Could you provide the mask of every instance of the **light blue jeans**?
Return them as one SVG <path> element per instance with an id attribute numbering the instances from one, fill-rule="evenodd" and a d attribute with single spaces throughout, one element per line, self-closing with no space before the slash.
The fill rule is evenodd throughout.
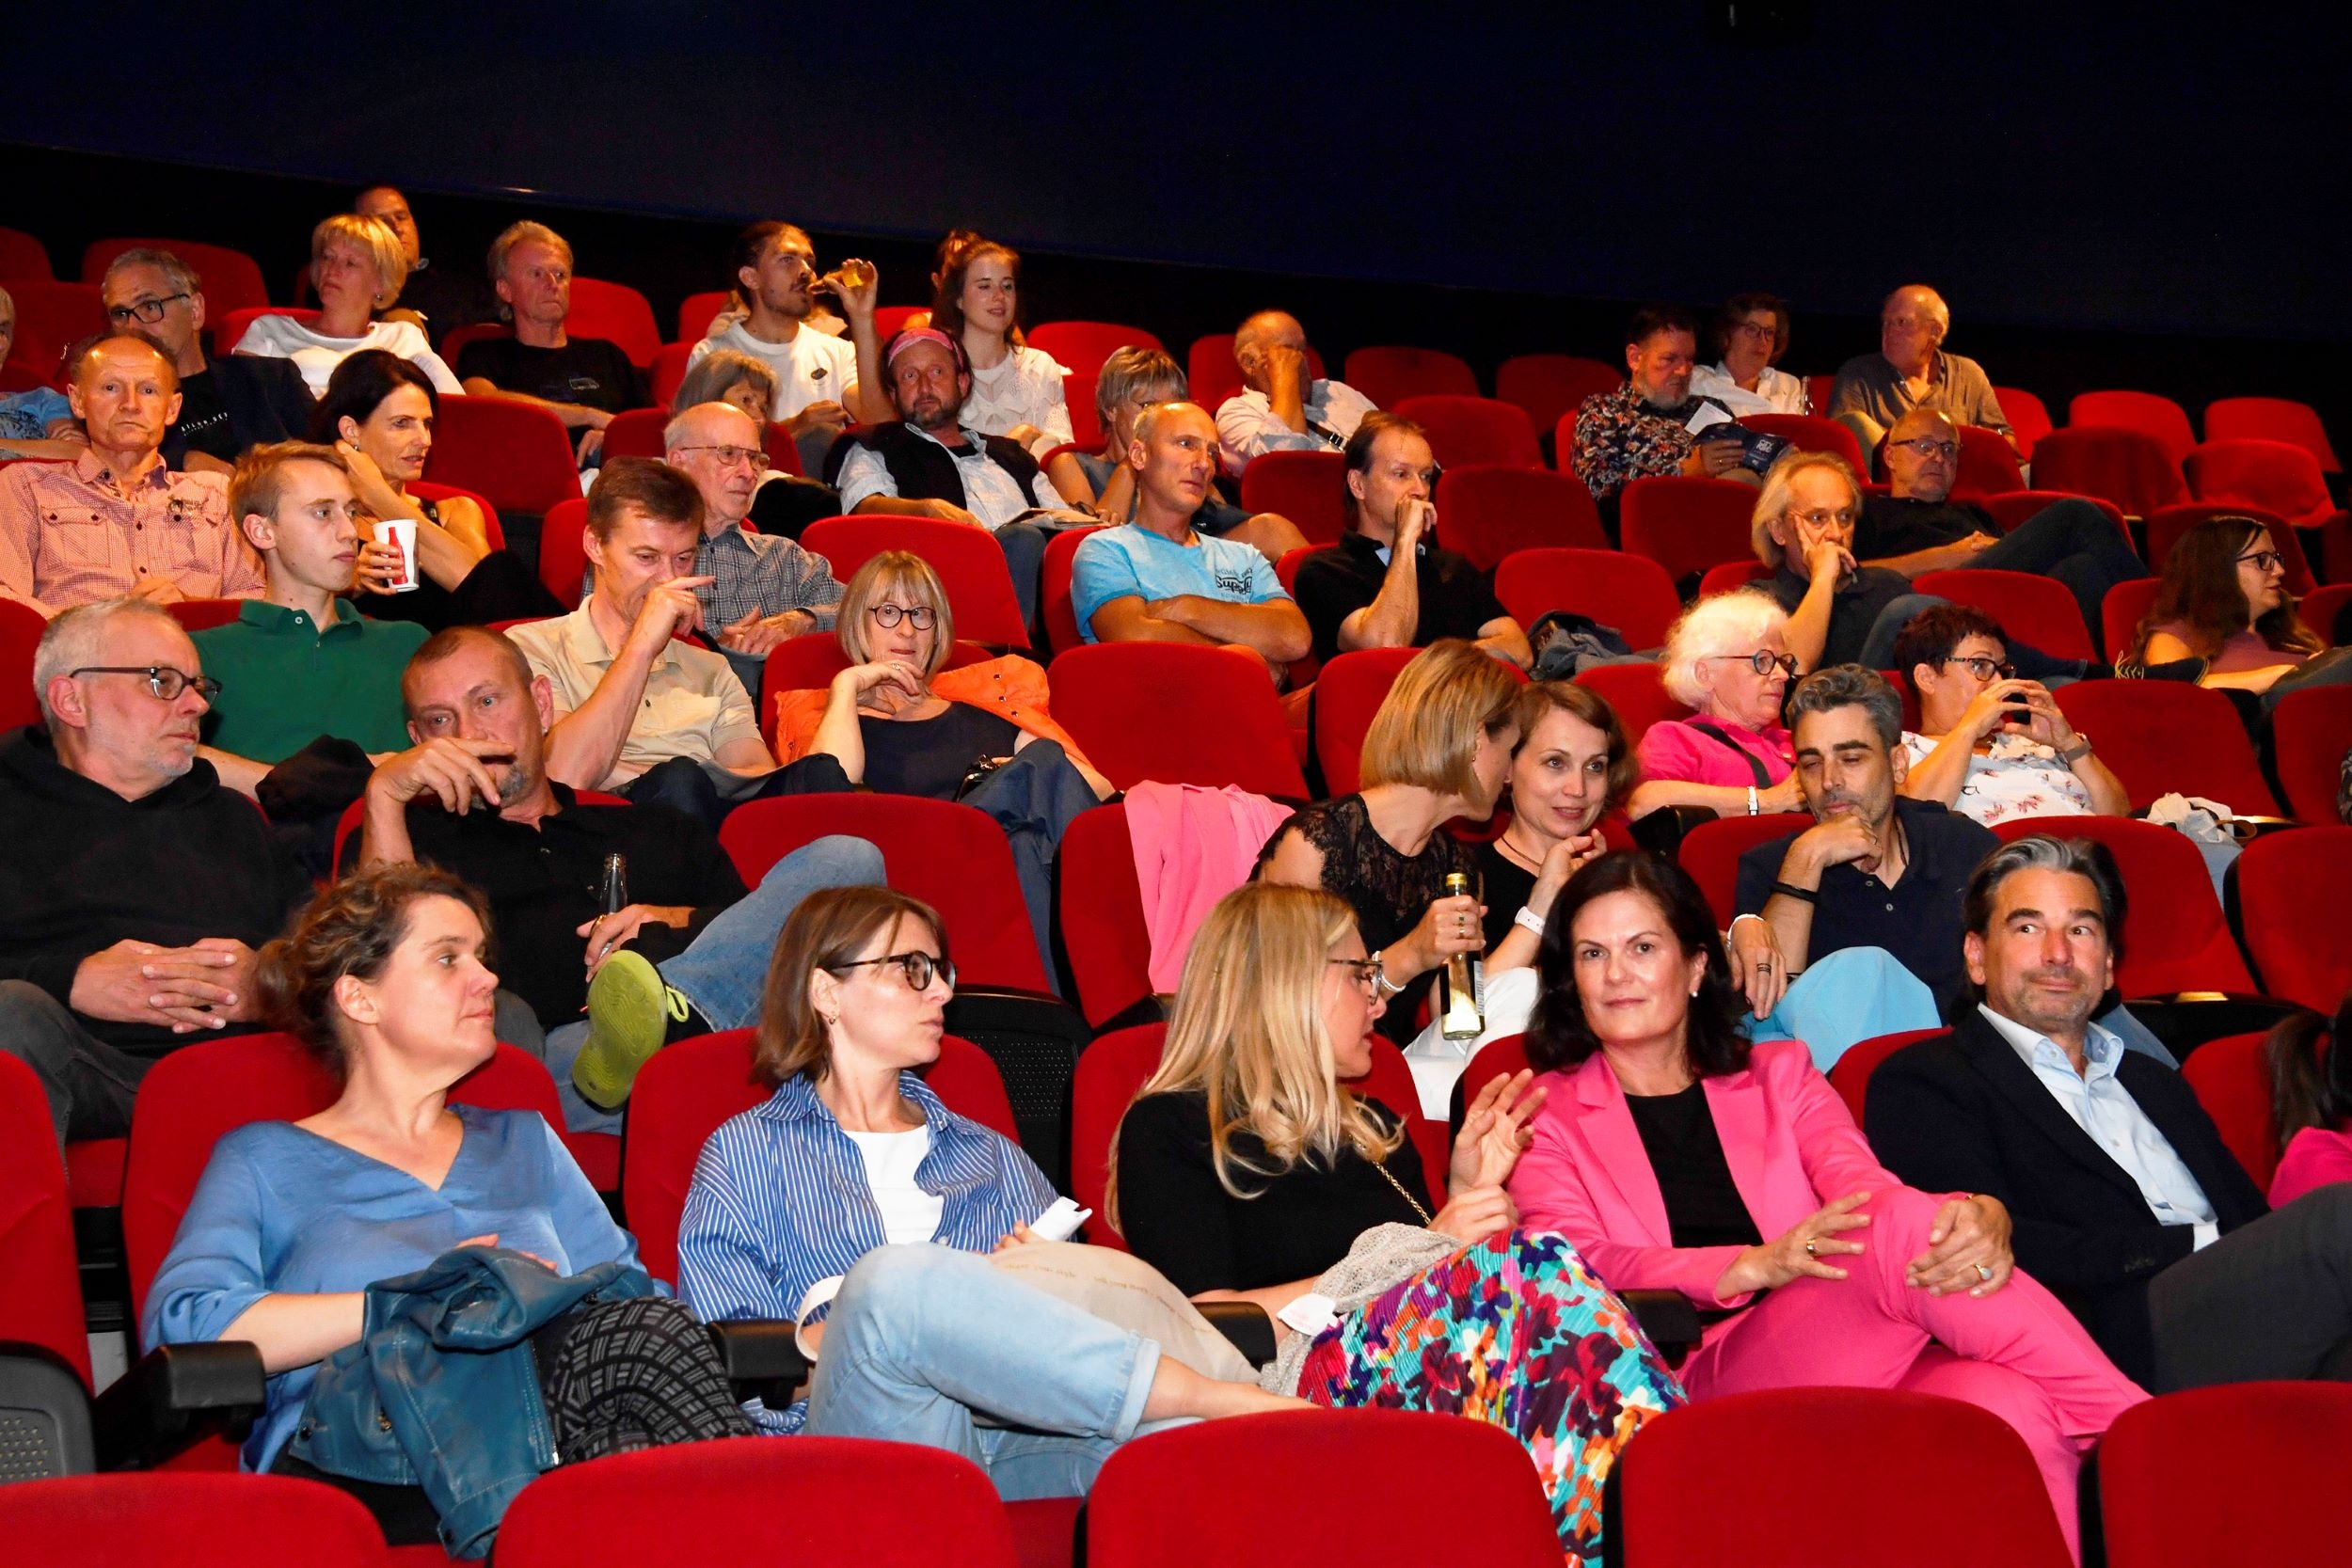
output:
<path id="1" fill-rule="evenodd" d="M 980 1256 L 934 1243 L 877 1247 L 853 1265 L 830 1310 L 809 1396 L 805 1433 L 916 1443 L 961 1454 L 984 1469 L 1005 1500 L 1083 1496 L 1110 1452 L 1134 1435 L 1182 1422 L 1141 1422 L 1161 1354 L 1160 1346 L 1008 1276 Z"/>
<path id="2" fill-rule="evenodd" d="M 883 856 L 869 841 L 846 835 L 829 835 L 816 840 L 778 861 L 752 891 L 711 921 L 685 951 L 660 966 L 665 983 L 681 992 L 717 1031 L 756 1023 L 772 951 L 783 924 L 804 897 L 821 888 L 885 883 Z M 581 1098 L 572 1081 L 572 1064 L 586 1041 L 589 1025 L 584 1019 L 548 1032 L 544 1058 L 556 1082 L 569 1132 L 619 1132 L 624 1113 L 605 1111 Z"/>

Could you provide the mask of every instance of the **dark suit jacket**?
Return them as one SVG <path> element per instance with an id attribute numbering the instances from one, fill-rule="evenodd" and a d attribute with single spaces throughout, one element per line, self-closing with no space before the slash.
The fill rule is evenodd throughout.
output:
<path id="1" fill-rule="evenodd" d="M 2006 1039 L 1971 1006 L 1949 1035 L 1903 1048 L 1870 1075 L 1865 1126 L 1871 1146 L 1890 1170 L 1923 1191 L 1978 1191 L 1999 1198 L 2011 1211 L 2016 1264 L 2064 1299 L 2124 1374 L 2147 1386 L 2154 1374 L 2146 1294 L 2151 1277 L 2192 1250 L 2192 1227 L 2159 1224 L 2132 1177 L 2078 1127 Z M 2224 1233 L 2263 1215 L 2267 1205 L 2181 1076 L 2139 1053 L 2124 1052 L 2116 1075 L 2201 1186 Z"/>
<path id="2" fill-rule="evenodd" d="M 229 355 L 213 358 L 207 363 L 222 403 L 229 414 L 230 429 L 241 451 L 259 444 L 304 439 L 315 403 L 294 360 L 274 356 Z M 161 448 L 167 467 L 183 467 L 188 445 L 176 426 L 166 435 Z"/>

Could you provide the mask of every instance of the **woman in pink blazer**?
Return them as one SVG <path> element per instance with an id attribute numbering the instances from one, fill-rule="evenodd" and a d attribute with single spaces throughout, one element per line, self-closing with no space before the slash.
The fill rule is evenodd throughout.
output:
<path id="1" fill-rule="evenodd" d="M 1542 992 L 1526 1043 L 1550 1091 L 1508 1187 L 1527 1227 L 1558 1230 L 1613 1289 L 1677 1289 L 1711 1318 L 1702 1346 L 1680 1370 L 1692 1397 L 1804 1385 L 1899 1387 L 1959 1398 L 2001 1415 L 2033 1450 L 2071 1544 L 2076 1540 L 2075 1480 L 2081 1453 L 2124 1408 L 2147 1397 L 2107 1361 L 2070 1312 L 2041 1286 L 2012 1269 L 2008 1212 L 1990 1196 L 1916 1192 L 1884 1170 L 1801 1041 L 1749 1045 L 1735 1026 L 1738 1004 L 1705 899 L 1682 869 L 1645 854 L 1618 851 L 1584 866 L 1554 903 L 1538 960 Z"/>

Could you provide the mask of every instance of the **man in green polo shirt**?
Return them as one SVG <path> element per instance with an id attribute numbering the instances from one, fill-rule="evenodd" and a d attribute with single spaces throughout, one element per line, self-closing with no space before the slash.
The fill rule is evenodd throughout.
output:
<path id="1" fill-rule="evenodd" d="M 253 796 L 271 768 L 324 736 L 353 742 L 373 757 L 408 747 L 400 685 L 405 663 L 428 634 L 415 623 L 364 619 L 342 594 L 361 578 L 387 585 L 401 575 L 397 549 L 366 541 L 344 459 L 330 446 L 286 442 L 255 447 L 240 458 L 229 487 L 229 513 L 264 561 L 267 584 L 262 597 L 246 602 L 237 621 L 195 634 L 205 672 L 223 686 L 207 723 L 203 754 L 230 786 Z"/>

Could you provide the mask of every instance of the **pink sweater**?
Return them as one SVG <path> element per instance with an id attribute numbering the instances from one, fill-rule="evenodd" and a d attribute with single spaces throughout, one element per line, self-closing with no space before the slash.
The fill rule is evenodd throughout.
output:
<path id="1" fill-rule="evenodd" d="M 2317 1128 L 2307 1128 L 2297 1132 L 2290 1141 L 2274 1174 L 2267 1197 L 2272 1209 L 2280 1209 L 2321 1185 L 2352 1180 L 2352 1133 Z"/>

